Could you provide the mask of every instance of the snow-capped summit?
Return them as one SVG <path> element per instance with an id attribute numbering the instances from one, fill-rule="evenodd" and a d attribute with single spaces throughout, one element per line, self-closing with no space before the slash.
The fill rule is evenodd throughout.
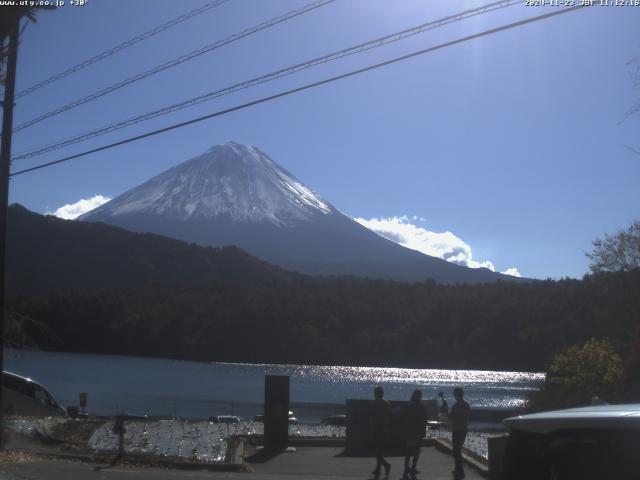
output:
<path id="1" fill-rule="evenodd" d="M 87 218 L 99 216 L 115 217 L 133 214 L 161 215 L 177 219 L 211 219 L 223 215 L 236 222 L 266 222 L 278 225 L 287 225 L 293 221 L 308 220 L 317 214 L 329 214 L 335 211 L 333 207 L 256 147 L 227 142 L 223 145 L 214 146 L 203 154 L 170 169 L 120 196 L 89 214 Z"/>
<path id="2" fill-rule="evenodd" d="M 258 149 L 232 142 L 211 148 L 203 154 L 167 170 L 153 178 L 80 217 L 84 221 L 100 221 L 138 232 L 150 232 L 206 246 L 235 245 L 264 260 L 286 268 L 310 274 L 348 274 L 376 278 L 416 281 L 431 279 L 445 283 L 462 282 L 515 281 L 514 277 L 498 274 L 485 269 L 469 269 L 398 245 L 370 231 L 339 211 Z"/>

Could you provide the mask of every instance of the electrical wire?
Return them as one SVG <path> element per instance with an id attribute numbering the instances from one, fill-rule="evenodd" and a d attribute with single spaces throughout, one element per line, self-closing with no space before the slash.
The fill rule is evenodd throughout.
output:
<path id="1" fill-rule="evenodd" d="M 10 173 L 11 177 L 35 171 L 95 153 L 140 140 L 220 116 L 274 100 L 283 97 L 337 81 L 425 54 L 507 30 L 515 28 L 587 7 L 588 3 L 554 11 L 501 26 L 463 37 L 431 47 L 352 71 L 285 91 L 226 109 L 215 112 L 183 122 L 135 136 L 116 142 L 25 169 Z"/>
<path id="2" fill-rule="evenodd" d="M 119 52 L 142 41 L 198 15 L 203 13 L 228 1 L 229 0 L 215 0 L 160 25 L 150 30 L 136 36 L 71 67 L 40 82 L 16 94 L 15 98 L 17 99 L 30 94 L 45 86 L 55 82 Z"/>
<path id="3" fill-rule="evenodd" d="M 282 69 L 261 76 L 173 104 L 108 125 L 67 139 L 16 155 L 12 160 L 20 160 L 34 157 L 109 133 L 164 115 L 255 86 L 288 76 L 309 68 L 386 45 L 448 24 L 475 16 L 511 6 L 521 4 L 520 0 L 502 0 L 425 23 L 388 35 L 374 39 L 342 50 L 334 52 Z"/>
<path id="4" fill-rule="evenodd" d="M 199 56 L 222 47 L 263 30 L 304 14 L 328 4 L 337 0 L 319 0 L 291 11 L 250 28 L 183 55 L 170 61 L 106 87 L 89 95 L 76 100 L 26 122 L 14 128 L 13 133 L 19 132 L 38 123 L 106 95 L 126 86 L 181 64 Z"/>

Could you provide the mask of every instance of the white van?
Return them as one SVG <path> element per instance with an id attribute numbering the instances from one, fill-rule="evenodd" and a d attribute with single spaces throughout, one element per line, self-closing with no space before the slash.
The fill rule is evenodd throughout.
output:
<path id="1" fill-rule="evenodd" d="M 67 416 L 67 412 L 56 401 L 50 392 L 43 386 L 29 378 L 5 371 L 3 370 L 2 409 L 4 415 L 47 416 Z"/>
<path id="2" fill-rule="evenodd" d="M 623 404 L 591 406 L 524 415 L 505 419 L 504 424 L 510 429 L 502 469 L 502 480 L 565 479 L 598 480 L 635 479 L 640 478 L 640 404 Z"/>

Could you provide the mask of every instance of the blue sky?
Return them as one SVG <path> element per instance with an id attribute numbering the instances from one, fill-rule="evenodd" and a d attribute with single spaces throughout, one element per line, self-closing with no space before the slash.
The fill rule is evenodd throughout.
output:
<path id="1" fill-rule="evenodd" d="M 629 148 L 640 150 L 640 115 L 625 118 L 625 113 L 640 100 L 629 74 L 629 62 L 640 57 L 640 7 L 592 7 L 489 36 L 179 130 L 11 179 L 11 200 L 42 213 L 98 195 L 112 198 L 167 168 L 228 140 L 257 146 L 346 214 L 405 231 L 407 243 L 427 237 L 432 244 L 448 232 L 469 248 L 475 262 L 490 262 L 499 272 L 515 266 L 523 276 L 541 278 L 580 277 L 589 270 L 585 254 L 594 238 L 624 228 L 640 215 L 640 155 Z M 489 2 L 430 0 L 340 0 L 115 92 L 15 134 L 13 148 L 15 154 L 221 87 Z M 53 12 L 44 12 L 24 31 L 18 63 L 18 91 L 206 2 L 91 0 L 84 7 L 64 6 Z M 287 0 L 232 0 L 16 102 L 15 125 L 168 60 L 310 2 Z M 528 7 L 521 4 L 429 31 L 397 43 L 328 64 L 30 160 L 15 162 L 16 170 L 401 55 L 560 7 Z"/>

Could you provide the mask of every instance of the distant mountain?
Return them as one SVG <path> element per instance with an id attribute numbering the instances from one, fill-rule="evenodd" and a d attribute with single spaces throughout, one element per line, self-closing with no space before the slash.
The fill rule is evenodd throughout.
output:
<path id="1" fill-rule="evenodd" d="M 148 284 L 199 284 L 216 281 L 265 283 L 290 281 L 301 276 L 280 269 L 250 255 L 236 247 L 214 248 L 194 245 L 152 234 L 133 233 L 114 226 L 64 220 L 55 217 L 36 214 L 15 203 L 9 207 L 7 269 L 9 287 L 15 291 L 37 291 L 120 287 Z"/>
<path id="2" fill-rule="evenodd" d="M 349 274 L 366 277 L 413 281 L 433 280 L 444 283 L 469 283 L 519 280 L 487 269 L 469 269 L 398 245 L 370 231 L 339 211 L 257 148 L 229 142 L 214 147 L 197 157 L 171 168 L 79 218 L 86 222 L 104 222 L 137 232 L 150 232 L 203 245 L 218 246 L 235 245 L 262 259 L 288 269 L 315 275 Z"/>

